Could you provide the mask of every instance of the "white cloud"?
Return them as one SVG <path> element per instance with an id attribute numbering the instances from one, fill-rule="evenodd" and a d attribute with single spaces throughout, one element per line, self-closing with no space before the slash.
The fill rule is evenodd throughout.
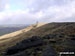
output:
<path id="1" fill-rule="evenodd" d="M 10 5 L 8 4 L 6 4 L 5 7 L 6 10 L 10 8 Z"/>
<path id="2" fill-rule="evenodd" d="M 21 9 L 21 8 L 14 10 L 16 11 L 10 10 L 9 10 L 11 7 L 11 3 L 10 6 L 7 2 L 6 4 L 7 4 L 5 7 L 6 11 L 1 11 L 0 14 L 0 24 L 6 23 L 9 24 L 10 23 L 11 24 L 15 23 L 15 24 L 19 23 L 17 24 L 22 23 L 33 23 L 38 20 L 38 21 L 43 22 L 49 22 L 58 21 L 62 21 L 66 19 L 66 20 L 70 21 L 70 19 L 71 19 L 73 20 L 71 21 L 75 21 L 75 19 L 74 19 L 72 19 L 72 17 L 74 18 L 75 16 L 75 1 L 73 0 L 60 0 L 62 1 L 54 0 L 30 0 L 32 1 L 24 0 L 24 1 L 22 0 L 22 1 L 20 0 L 22 5 L 23 7 L 25 6 L 25 9 Z M 25 2 L 25 5 L 24 3 L 22 4 L 22 2 L 23 2 L 26 1 L 27 1 L 27 3 Z M 18 1 L 17 2 L 18 4 Z"/>

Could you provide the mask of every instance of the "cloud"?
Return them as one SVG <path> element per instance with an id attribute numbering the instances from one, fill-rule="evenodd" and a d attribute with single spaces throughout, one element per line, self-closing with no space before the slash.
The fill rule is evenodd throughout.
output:
<path id="1" fill-rule="evenodd" d="M 8 4 L 6 4 L 5 7 L 6 10 L 10 8 L 10 5 Z"/>
<path id="2" fill-rule="evenodd" d="M 0 0 L 0 11 L 3 11 L 4 10 L 6 5 L 8 2 L 8 0 Z"/>
<path id="3" fill-rule="evenodd" d="M 0 2 L 0 24 L 23 24 L 27 23 L 25 24 L 30 23 L 35 23 L 36 21 L 43 22 L 53 22 L 57 21 L 55 22 L 61 21 L 59 22 L 64 21 L 74 21 L 75 23 L 75 18 L 74 20 L 75 16 L 75 0 L 60 0 L 62 1 L 56 0 L 29 0 L 31 1 L 27 0 L 15 0 L 17 1 L 13 0 L 9 0 L 11 1 L 7 0 L 9 1 L 7 2 L 3 1 L 5 0 L 0 0 L 1 1 L 3 2 Z"/>

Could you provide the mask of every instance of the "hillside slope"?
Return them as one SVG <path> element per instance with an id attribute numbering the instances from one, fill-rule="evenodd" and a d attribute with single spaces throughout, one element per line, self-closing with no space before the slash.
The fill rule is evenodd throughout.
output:
<path id="1" fill-rule="evenodd" d="M 26 32 L 32 29 L 33 29 L 34 26 L 36 26 L 36 28 L 37 28 L 47 23 L 40 23 L 37 25 L 35 24 L 27 27 L 27 28 L 21 30 L 8 34 L 1 36 L 0 35 L 0 40 L 3 39 L 9 38 L 14 37 L 24 32 Z M 10 36 L 11 36 L 12 37 L 10 37 Z"/>
<path id="2" fill-rule="evenodd" d="M 13 46 L 13 45 L 15 46 L 18 47 L 18 45 L 16 43 L 19 43 L 19 46 L 22 45 L 26 46 L 24 44 L 20 44 L 23 43 L 21 40 L 26 41 L 26 40 L 30 40 L 33 36 L 39 36 L 41 38 L 45 39 L 43 41 L 45 41 L 46 42 L 46 45 L 42 46 L 42 47 L 39 45 L 41 48 L 46 48 L 46 46 L 51 46 L 54 47 L 54 48 L 58 53 L 59 51 L 71 50 L 72 51 L 75 50 L 75 44 L 74 44 L 75 41 L 74 40 L 75 40 L 75 26 L 74 26 L 75 24 L 74 22 L 66 22 L 66 23 L 48 23 L 48 24 L 39 24 L 35 26 L 33 25 L 35 27 L 29 26 L 28 28 L 26 28 L 26 30 L 24 29 L 18 32 L 16 32 L 16 34 L 14 33 L 14 34 L 11 34 L 14 35 L 15 34 L 15 36 L 10 37 L 11 35 L 8 36 L 7 37 L 4 37 L 3 36 L 0 38 L 0 50 L 1 50 L 1 52 L 7 48 Z M 43 40 L 41 40 L 36 42 L 31 42 L 31 44 L 33 43 L 34 45 L 32 46 L 32 45 L 29 45 L 27 47 L 31 47 L 32 46 L 32 48 L 30 49 L 29 48 L 25 50 L 29 50 L 29 51 L 31 50 L 31 51 L 36 48 L 36 47 L 33 48 L 33 46 L 35 46 L 35 43 L 37 43 L 38 44 L 39 42 Z M 37 40 L 39 39 L 37 37 L 34 37 L 37 38 Z M 19 50 L 21 47 L 19 47 Z M 25 33 L 24 31 L 26 31 Z M 30 42 L 28 44 L 30 44 Z M 26 48 L 26 47 L 23 47 Z M 7 49 L 10 50 L 10 49 Z M 20 33 L 19 33 L 20 32 Z M 7 39 L 6 38 L 7 38 Z M 21 41 L 21 42 L 20 41 Z M 20 42 L 20 43 L 19 42 Z M 44 43 L 45 44 L 45 43 Z M 14 47 L 13 48 L 14 48 Z M 49 48 L 50 49 L 50 48 Z M 21 50 L 22 51 L 22 50 Z M 23 50 L 24 51 L 24 50 Z M 10 51 L 9 51 L 10 52 Z M 21 53 L 21 52 L 20 53 Z"/>
<path id="3" fill-rule="evenodd" d="M 19 42 L 17 41 L 23 39 L 21 36 L 25 33 L 26 33 L 32 29 L 37 28 L 46 24 L 47 23 L 38 23 L 40 24 L 35 24 L 31 25 L 26 28 L 12 33 L 1 36 L 0 37 L 0 49 L 4 49 L 8 47 L 8 45 L 11 46 L 11 45 L 16 43 L 17 42 Z M 19 35 L 20 35 L 20 36 L 19 37 Z M 12 43 L 13 44 L 11 44 L 11 43 Z"/>

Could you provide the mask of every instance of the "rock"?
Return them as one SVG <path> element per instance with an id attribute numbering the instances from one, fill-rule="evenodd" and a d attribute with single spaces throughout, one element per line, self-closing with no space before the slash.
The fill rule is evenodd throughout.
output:
<path id="1" fill-rule="evenodd" d="M 54 49 L 50 46 L 49 46 L 44 50 L 43 55 L 44 56 L 56 56 L 57 55 Z"/>

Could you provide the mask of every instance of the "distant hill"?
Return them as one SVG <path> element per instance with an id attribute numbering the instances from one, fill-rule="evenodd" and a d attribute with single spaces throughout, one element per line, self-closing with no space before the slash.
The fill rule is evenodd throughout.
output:
<path id="1" fill-rule="evenodd" d="M 29 25 L 0 25 L 0 36 L 4 35 L 5 34 L 11 33 L 22 29 L 28 26 Z"/>
<path id="2" fill-rule="evenodd" d="M 0 51 L 2 52 L 7 49 L 6 54 L 7 55 L 14 55 L 12 56 L 24 55 L 22 56 L 27 55 L 25 56 L 30 55 L 42 56 L 46 56 L 50 55 L 48 56 L 55 54 L 53 53 L 57 53 L 56 55 L 59 53 L 57 52 L 64 51 L 75 51 L 75 25 L 74 27 L 75 23 L 73 22 L 65 22 L 59 23 L 53 22 L 55 23 L 44 23 L 34 24 L 27 27 L 26 28 L 19 31 L 8 34 L 0 37 Z M 8 48 L 9 47 L 11 48 Z"/>

